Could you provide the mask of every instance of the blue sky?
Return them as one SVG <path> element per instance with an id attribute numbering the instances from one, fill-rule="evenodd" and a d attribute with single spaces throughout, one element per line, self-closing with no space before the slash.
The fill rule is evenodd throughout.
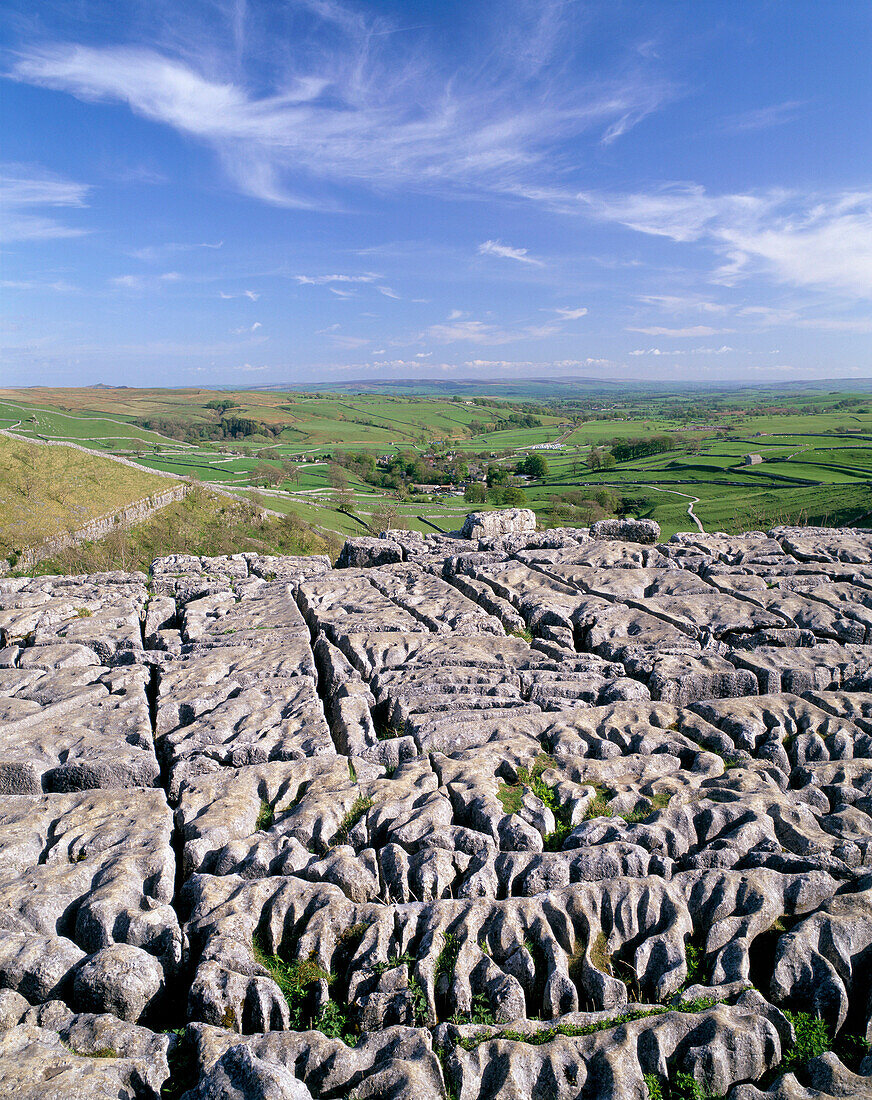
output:
<path id="1" fill-rule="evenodd" d="M 1 21 L 2 123 L 0 286 L 3 304 L 0 378 L 5 385 L 246 385 L 384 377 L 526 378 L 535 376 L 763 382 L 872 375 L 872 6 L 860 0 L 488 0 L 344 3 L 339 0 L 5 0 Z"/>

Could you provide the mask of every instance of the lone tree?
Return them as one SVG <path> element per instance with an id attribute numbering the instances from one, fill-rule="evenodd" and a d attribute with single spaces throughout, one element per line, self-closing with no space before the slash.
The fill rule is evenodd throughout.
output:
<path id="1" fill-rule="evenodd" d="M 523 489 L 513 486 L 509 486 L 501 491 L 501 498 L 500 502 L 503 506 L 510 507 L 524 507 L 527 503 L 527 498 Z"/>
<path id="2" fill-rule="evenodd" d="M 279 484 L 283 481 L 285 476 L 282 470 L 269 463 L 261 462 L 253 469 L 251 476 L 252 483 L 262 483 L 265 485 L 274 486 Z"/>
<path id="3" fill-rule="evenodd" d="M 396 519 L 399 512 L 401 501 L 400 496 L 387 495 L 371 515 L 369 526 L 372 533 L 377 534 L 384 530 L 390 530 Z"/>
<path id="4" fill-rule="evenodd" d="M 474 504 L 485 503 L 487 495 L 485 485 L 480 482 L 476 482 L 467 486 L 464 492 L 464 499 L 467 503 Z"/>
<path id="5" fill-rule="evenodd" d="M 515 472 L 524 474 L 530 477 L 540 479 L 546 477 L 549 471 L 548 461 L 543 455 L 536 453 L 532 453 L 527 455 L 523 461 L 519 463 Z"/>

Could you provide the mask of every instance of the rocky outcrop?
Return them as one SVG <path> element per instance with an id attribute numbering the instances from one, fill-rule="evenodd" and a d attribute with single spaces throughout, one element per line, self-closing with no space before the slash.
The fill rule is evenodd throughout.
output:
<path id="1" fill-rule="evenodd" d="M 489 512 L 479 512 L 471 513 L 467 516 L 461 532 L 462 539 L 479 540 L 498 536 L 527 534 L 536 530 L 536 518 L 533 510 L 520 508 L 518 509 L 502 509 Z"/>

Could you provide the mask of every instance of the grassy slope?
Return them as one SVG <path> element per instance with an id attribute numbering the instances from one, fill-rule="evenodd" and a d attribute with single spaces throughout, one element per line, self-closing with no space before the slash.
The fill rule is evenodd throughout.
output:
<path id="1" fill-rule="evenodd" d="M 335 559 L 342 541 L 331 533 L 321 534 L 294 517 L 283 519 L 259 516 L 257 509 L 234 500 L 223 498 L 197 487 L 181 502 L 167 506 L 148 520 L 129 529 L 114 531 L 104 539 L 67 548 L 56 558 L 39 563 L 34 572 L 42 574 L 65 573 L 70 574 L 91 573 L 112 569 L 147 571 L 154 558 L 177 553 L 220 555 L 249 551 L 267 554 L 328 554 Z"/>
<path id="2" fill-rule="evenodd" d="M 0 525 L 0 554 L 5 557 L 11 552 L 35 545 L 46 538 L 83 525 L 91 519 L 110 513 L 130 503 L 175 485 L 177 482 L 67 447 L 47 447 L 0 436 Z"/>

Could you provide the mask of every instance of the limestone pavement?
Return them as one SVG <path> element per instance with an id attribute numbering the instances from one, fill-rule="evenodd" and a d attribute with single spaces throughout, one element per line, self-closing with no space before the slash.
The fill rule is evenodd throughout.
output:
<path id="1" fill-rule="evenodd" d="M 22 1100 L 324 1098 L 640 1100 L 872 1097 L 872 531 L 787 528 L 738 536 L 683 534 L 661 543 L 656 525 L 640 521 L 537 532 L 529 512 L 474 514 L 454 537 L 391 531 L 378 539 L 349 540 L 340 559 L 177 556 L 156 560 L 150 573 L 0 579 L 0 1094 Z M 826 1040 L 799 1062 L 810 1027 Z"/>

